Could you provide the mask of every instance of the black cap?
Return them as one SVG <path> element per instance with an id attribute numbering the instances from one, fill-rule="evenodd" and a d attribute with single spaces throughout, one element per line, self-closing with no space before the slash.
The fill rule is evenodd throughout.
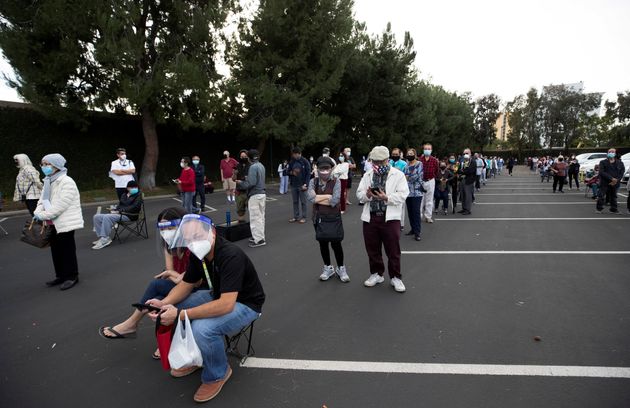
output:
<path id="1" fill-rule="evenodd" d="M 316 164 L 318 168 L 331 168 L 333 167 L 333 163 L 331 158 L 322 156 L 318 158 Z"/>
<path id="2" fill-rule="evenodd" d="M 130 180 L 127 184 L 127 188 L 139 187 L 138 182 L 134 180 Z"/>
<path id="3" fill-rule="evenodd" d="M 258 150 L 254 149 L 250 149 L 248 152 L 248 157 L 249 155 L 250 160 L 254 161 L 259 159 L 259 154 Z"/>

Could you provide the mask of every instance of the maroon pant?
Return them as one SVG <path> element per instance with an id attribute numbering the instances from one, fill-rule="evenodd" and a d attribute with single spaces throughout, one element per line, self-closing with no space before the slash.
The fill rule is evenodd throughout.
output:
<path id="1" fill-rule="evenodd" d="M 390 278 L 396 277 L 401 278 L 400 267 L 401 250 L 400 247 L 400 229 L 401 225 L 399 220 L 385 221 L 385 216 L 376 216 L 372 213 L 371 218 L 371 222 L 363 222 L 363 231 L 364 241 L 369 260 L 370 274 L 377 273 L 382 276 L 385 270 L 385 267 L 382 255 L 382 247 L 384 246 L 386 254 L 388 258 L 388 270 Z"/>
<path id="2" fill-rule="evenodd" d="M 340 179 L 341 193 L 340 208 L 341 212 L 346 210 L 347 195 L 347 190 L 348 180 L 346 179 Z"/>

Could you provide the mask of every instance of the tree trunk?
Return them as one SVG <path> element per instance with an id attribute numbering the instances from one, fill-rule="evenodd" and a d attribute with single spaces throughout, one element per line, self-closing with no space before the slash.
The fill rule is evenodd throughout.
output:
<path id="1" fill-rule="evenodd" d="M 257 149 L 259 153 L 261 158 L 262 158 L 266 147 L 266 138 L 262 137 L 264 138 L 259 139 Z"/>
<path id="2" fill-rule="evenodd" d="M 141 189 L 150 190 L 156 187 L 155 178 L 158 160 L 159 151 L 157 131 L 155 118 L 149 108 L 146 107 L 141 109 L 142 125 L 145 144 L 145 150 L 139 183 Z"/>

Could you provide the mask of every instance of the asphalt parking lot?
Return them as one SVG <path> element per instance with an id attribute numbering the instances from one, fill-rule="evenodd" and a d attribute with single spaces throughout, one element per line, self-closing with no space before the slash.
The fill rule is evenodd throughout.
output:
<path id="1" fill-rule="evenodd" d="M 320 283 L 321 261 L 311 225 L 288 224 L 291 213 L 290 197 L 270 190 L 267 206 L 267 246 L 252 249 L 239 242 L 256 266 L 267 295 L 261 319 L 256 323 L 253 343 L 256 353 L 242 365 L 232 358 L 233 375 L 217 398 L 206 405 L 218 407 L 547 407 L 630 407 L 630 215 L 595 214 L 595 203 L 574 190 L 552 195 L 551 186 L 519 166 L 513 177 L 503 175 L 492 180 L 477 194 L 472 216 L 437 215 L 435 223 L 422 225 L 422 242 L 402 236 L 402 274 L 408 292 L 398 295 L 387 282 L 370 289 L 362 286 L 369 273 L 354 190 L 344 220 L 346 235 L 343 245 L 351 283 L 344 284 L 335 279 Z M 138 339 L 106 340 L 98 335 L 98 327 L 117 323 L 127 317 L 151 278 L 162 269 L 163 261 L 157 253 L 153 228 L 148 240 L 132 239 L 97 251 L 91 250 L 91 217 L 96 207 L 84 207 L 86 228 L 76 233 L 81 283 L 66 293 L 43 286 L 53 275 L 49 249 L 39 250 L 17 241 L 25 216 L 14 216 L 1 223 L 10 235 L 0 237 L 0 271 L 5 278 L 0 289 L 0 348 L 2 407 L 184 407 L 198 405 L 191 399 L 199 383 L 199 374 L 174 380 L 150 356 L 155 347 L 153 323 L 148 319 L 140 326 Z M 222 192 L 208 195 L 209 216 L 222 223 L 229 207 Z M 146 201 L 150 227 L 161 209 L 179 204 L 170 198 Z M 625 210 L 625 197 L 620 197 L 620 209 Z"/>

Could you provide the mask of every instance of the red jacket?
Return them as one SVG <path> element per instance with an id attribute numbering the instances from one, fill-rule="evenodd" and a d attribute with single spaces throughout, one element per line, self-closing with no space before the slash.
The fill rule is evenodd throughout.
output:
<path id="1" fill-rule="evenodd" d="M 189 167 L 188 169 L 182 169 L 182 171 L 179 178 L 181 191 L 184 192 L 195 192 L 196 188 L 195 187 L 195 174 L 193 169 Z"/>

